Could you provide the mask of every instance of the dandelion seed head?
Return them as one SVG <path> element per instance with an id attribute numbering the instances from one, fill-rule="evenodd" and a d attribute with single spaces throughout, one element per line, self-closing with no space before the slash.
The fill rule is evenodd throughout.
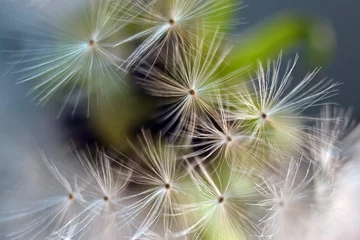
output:
<path id="1" fill-rule="evenodd" d="M 59 114 L 68 106 L 73 109 L 73 115 L 78 106 L 85 104 L 84 108 L 88 110 L 87 114 L 90 114 L 90 106 L 104 101 L 114 91 L 121 91 L 126 82 L 125 73 L 121 67 L 125 50 L 121 47 L 114 49 L 111 44 L 117 37 L 116 33 L 122 33 L 124 28 L 127 24 L 125 20 L 121 23 L 115 20 L 115 16 L 122 19 L 126 18 L 125 13 L 130 4 L 127 0 L 116 0 L 115 2 L 106 0 L 89 0 L 76 4 L 68 10 L 66 4 L 58 6 L 54 9 L 39 9 L 41 18 L 35 31 L 27 31 L 28 27 L 24 26 L 22 30 L 26 35 L 22 40 L 26 50 L 22 51 L 8 51 L 10 59 L 15 64 L 12 73 L 18 77 L 20 83 L 30 83 L 34 85 L 30 93 L 43 107 L 55 95 L 59 96 L 62 105 Z"/>
<path id="2" fill-rule="evenodd" d="M 231 136 L 227 135 L 226 137 L 226 141 L 229 143 L 233 141 L 231 140 L 233 140 Z"/>
<path id="3" fill-rule="evenodd" d="M 309 143 L 306 148 L 311 152 L 309 158 L 317 164 L 330 175 L 335 175 L 341 166 L 345 164 L 347 157 L 342 148 L 343 143 L 342 143 L 347 133 L 349 133 L 354 126 L 354 122 L 350 120 L 351 118 L 351 110 L 347 110 L 341 109 L 334 106 L 326 105 L 321 112 L 320 117 L 313 128 L 312 128 L 308 137 Z"/>
<path id="4" fill-rule="evenodd" d="M 266 120 L 268 116 L 265 112 L 262 112 L 261 114 L 261 118 L 264 120 Z"/>
<path id="5" fill-rule="evenodd" d="M 81 198 L 81 190 L 77 186 L 70 167 L 77 166 L 71 163 L 66 165 L 52 159 L 43 151 L 39 151 L 39 154 L 34 154 L 32 158 L 24 158 L 22 164 L 26 166 L 26 170 L 24 178 L 23 187 L 19 188 L 16 197 L 9 199 L 12 203 L 9 208 L 4 212 L 0 212 L 0 222 L 7 226 L 3 236 L 14 239 L 45 239 L 65 225 L 68 222 L 73 220 L 82 209 L 79 203 Z M 75 173 L 81 176 L 81 171 L 74 170 Z M 17 209 L 10 209 L 15 206 Z M 60 161 L 60 158 L 55 159 Z"/>
<path id="6" fill-rule="evenodd" d="M 152 66 L 142 68 L 141 71 L 148 77 L 144 78 L 139 78 L 138 84 L 146 90 L 149 95 L 165 99 L 170 101 L 164 101 L 164 108 L 163 112 L 159 113 L 159 118 L 165 122 L 163 132 L 168 133 L 170 129 L 175 141 L 180 136 L 185 136 L 184 131 L 188 137 L 192 135 L 192 128 L 196 125 L 196 121 L 205 115 L 212 114 L 216 111 L 211 101 L 216 98 L 218 92 L 225 92 L 226 84 L 230 81 L 234 80 L 235 76 L 239 75 L 244 69 L 239 69 L 222 77 L 217 76 L 217 71 L 222 71 L 225 57 L 229 54 L 229 50 L 220 48 L 221 37 L 213 38 L 210 46 L 206 46 L 205 41 L 205 36 L 203 36 L 191 44 L 189 48 L 182 48 L 174 47 L 175 50 L 171 56 L 163 56 L 162 60 L 166 69 L 165 71 Z"/>
<path id="7" fill-rule="evenodd" d="M 280 172 L 269 175 L 262 176 L 262 183 L 257 185 L 257 189 L 264 198 L 265 199 L 255 204 L 265 209 L 265 215 L 259 222 L 263 228 L 262 232 L 266 235 L 276 239 L 281 238 L 287 238 L 290 236 L 298 237 L 309 231 L 310 227 L 309 223 L 317 212 L 314 210 L 326 208 L 319 203 L 321 205 L 317 205 L 314 193 L 314 187 L 313 185 L 316 173 L 312 176 L 311 169 L 313 164 L 305 163 L 303 158 L 293 159 L 287 164 L 283 163 L 280 167 Z M 296 229 L 292 228 L 295 223 L 299 227 Z"/>
<path id="8" fill-rule="evenodd" d="M 228 169 L 228 174 L 223 175 L 224 179 L 220 179 L 218 174 L 209 172 L 201 162 L 198 166 L 201 171 L 190 170 L 190 175 L 196 188 L 197 195 L 194 195 L 197 203 L 182 204 L 178 207 L 183 210 L 185 214 L 194 214 L 195 221 L 193 220 L 191 225 L 180 233 L 192 234 L 193 239 L 197 239 L 201 236 L 207 235 L 215 239 L 230 239 L 244 237 L 248 234 L 251 235 L 257 231 L 255 220 L 251 215 L 250 204 L 253 200 L 252 198 L 254 191 L 250 185 L 245 184 L 247 178 L 241 173 L 235 173 L 226 166 L 223 170 Z"/>
<path id="9" fill-rule="evenodd" d="M 103 87 L 108 85 L 115 86 L 119 79 L 116 70 L 132 67 L 138 68 L 140 86 L 151 96 L 161 98 L 165 111 L 161 113 L 161 120 L 166 123 L 162 133 L 172 133 L 173 138 L 167 139 L 143 129 L 137 140 L 130 143 L 131 158 L 123 154 L 118 158 L 112 158 L 103 150 L 75 152 L 80 168 L 61 168 L 52 160 L 42 155 L 44 168 L 33 179 L 47 180 L 34 185 L 29 181 L 31 201 L 25 198 L 20 200 L 28 203 L 25 207 L 4 217 L 0 211 L 0 223 L 13 220 L 16 230 L 7 236 L 12 239 L 47 239 L 51 240 L 90 239 L 194 239 L 270 239 L 306 239 L 306 233 L 323 210 L 330 208 L 335 190 L 336 165 L 345 159 L 341 147 L 345 125 L 339 115 L 322 117 L 309 135 L 305 130 L 305 121 L 313 119 L 302 116 L 304 111 L 336 93 L 335 84 L 323 81 L 313 86 L 309 85 L 318 70 L 308 74 L 296 87 L 290 87 L 291 74 L 296 62 L 288 64 L 284 76 L 280 78 L 280 60 L 265 67 L 260 63 L 251 87 L 235 86 L 240 89 L 233 95 L 229 94 L 229 83 L 236 80 L 242 69 L 224 75 L 222 70 L 230 50 L 221 48 L 223 35 L 221 31 L 231 24 L 230 20 L 219 24 L 217 17 L 236 9 L 237 4 L 231 4 L 226 0 L 89 0 L 84 22 L 82 14 L 64 14 L 63 18 L 77 26 L 69 28 L 67 22 L 50 22 L 50 27 L 38 35 L 50 33 L 44 45 L 24 55 L 19 63 L 24 65 L 17 73 L 23 74 L 21 81 L 26 82 L 37 79 L 41 82 L 33 88 L 44 103 L 62 87 L 70 89 L 65 102 L 75 93 L 76 106 L 84 96 L 77 89 L 89 98 L 93 90 L 108 93 Z M 129 42 L 143 41 L 125 61 L 117 54 L 115 48 Z M 128 24 L 141 25 L 142 29 L 128 38 L 118 40 L 119 32 Z M 291 159 L 282 150 L 282 144 L 288 142 L 298 150 Z M 251 174 L 254 169 L 265 169 L 262 176 Z M 211 39 L 206 35 L 199 35 L 199 28 L 214 35 Z M 273 166 L 267 161 L 275 156 L 280 164 Z M 163 68 L 149 61 L 151 57 L 164 64 Z M 123 233 L 130 228 L 131 235 Z M 183 136 L 185 141 L 175 141 Z M 258 207 L 263 215 L 258 217 Z M 308 140 L 310 146 L 301 143 Z"/>
<path id="10" fill-rule="evenodd" d="M 157 1 L 145 2 L 141 0 L 136 0 L 134 3 L 134 8 L 130 9 L 128 14 L 132 16 L 132 22 L 142 27 L 141 31 L 135 35 L 121 41 L 114 46 L 116 46 L 139 39 L 143 41 L 129 57 L 126 63 L 127 68 L 134 66 L 137 67 L 153 54 L 156 60 L 161 52 L 168 52 L 172 47 L 172 43 L 177 47 L 187 47 L 194 42 L 200 40 L 197 33 L 206 30 L 210 33 L 218 31 L 224 32 L 224 29 L 231 28 L 238 23 L 230 21 L 218 24 L 214 18 L 239 9 L 239 3 L 232 3 L 227 0 L 207 0 L 193 1 L 185 0 Z"/>
<path id="11" fill-rule="evenodd" d="M 170 25 L 172 26 L 176 24 L 176 21 L 174 19 L 170 19 L 169 22 Z"/>
<path id="12" fill-rule="evenodd" d="M 329 80 L 323 79 L 315 83 L 313 79 L 319 70 L 319 68 L 308 74 L 297 84 L 292 87 L 292 72 L 295 67 L 298 57 L 296 56 L 294 61 L 287 64 L 284 74 L 282 73 L 281 60 L 281 53 L 278 60 L 274 62 L 268 61 L 266 66 L 259 62 L 256 77 L 252 77 L 250 88 L 243 85 L 235 95 L 236 101 L 230 103 L 234 109 L 232 118 L 245 121 L 249 131 L 253 131 L 254 136 L 272 145 L 301 152 L 302 145 L 307 141 L 306 122 L 316 119 L 302 115 L 304 111 L 311 107 L 324 104 L 324 100 L 332 96 L 337 94 L 336 84 Z"/>
<path id="13" fill-rule="evenodd" d="M 192 96 L 196 95 L 196 91 L 193 89 L 192 88 L 189 92 L 190 95 Z"/>
<path id="14" fill-rule="evenodd" d="M 89 46 L 92 46 L 90 47 L 95 46 L 96 42 L 96 41 L 92 39 L 90 40 L 89 41 Z"/>
<path id="15" fill-rule="evenodd" d="M 168 190 L 170 190 L 171 186 L 169 183 L 166 183 L 165 185 L 165 189 Z"/>
<path id="16" fill-rule="evenodd" d="M 173 230 L 183 223 L 183 219 L 178 214 L 177 204 L 183 202 L 186 198 L 185 190 L 187 185 L 185 180 L 188 174 L 181 161 L 174 146 L 160 135 L 159 138 L 154 138 L 148 130 L 143 129 L 141 134 L 138 138 L 137 144 L 131 143 L 135 155 L 133 156 L 138 158 L 138 162 L 128 159 L 128 164 L 122 164 L 124 168 L 131 168 L 133 172 L 132 177 L 128 180 L 139 186 L 139 191 L 127 197 L 131 202 L 130 206 L 124 209 L 127 215 L 131 216 L 132 218 L 141 217 L 139 229 L 133 239 L 137 239 L 156 227 L 163 229 L 165 233 L 175 231 Z"/>
<path id="17" fill-rule="evenodd" d="M 229 107 L 228 101 L 219 93 L 214 94 L 215 99 L 212 100 L 211 107 L 215 111 L 211 111 L 208 116 L 198 117 L 197 119 L 197 123 L 194 127 L 193 138 L 194 142 L 189 145 L 194 149 L 191 153 L 187 154 L 187 157 L 198 157 L 210 163 L 215 162 L 214 169 L 215 169 L 225 163 L 235 169 L 243 170 L 249 167 L 248 169 L 253 168 L 259 164 L 260 162 L 262 151 L 262 143 L 253 136 L 253 132 L 246 129 L 246 124 L 241 120 L 231 120 L 232 113 Z"/>
<path id="18" fill-rule="evenodd" d="M 68 196 L 69 201 L 70 200 L 73 200 L 74 198 L 74 196 L 71 192 Z"/>
<path id="19" fill-rule="evenodd" d="M 283 200 L 279 200 L 278 203 L 279 208 L 280 207 L 284 207 L 285 205 L 285 201 Z"/>

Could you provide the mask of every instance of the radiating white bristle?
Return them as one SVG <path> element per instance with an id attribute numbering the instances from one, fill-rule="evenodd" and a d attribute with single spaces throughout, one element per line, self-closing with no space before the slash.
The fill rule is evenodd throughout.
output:
<path id="1" fill-rule="evenodd" d="M 262 63 L 258 63 L 256 78 L 251 81 L 252 85 L 251 89 L 244 87 L 239 88 L 238 92 L 235 96 L 236 99 L 233 104 L 233 118 L 242 120 L 247 122 L 249 128 L 258 139 L 262 139 L 276 147 L 289 145 L 296 150 L 301 152 L 301 146 L 304 142 L 306 138 L 306 121 L 314 119 L 301 114 L 308 108 L 324 104 L 325 100 L 337 94 L 336 87 L 339 83 L 334 83 L 330 80 L 324 79 L 312 84 L 313 80 L 319 69 L 315 69 L 313 72 L 309 73 L 298 83 L 293 87 L 289 87 L 292 80 L 292 72 L 295 67 L 298 57 L 291 63 L 290 61 L 285 69 L 285 73 L 281 74 L 281 54 L 277 61 L 271 64 L 270 60 L 265 68 Z"/>
<path id="2" fill-rule="evenodd" d="M 122 34 L 123 29 L 127 24 L 125 20 L 121 24 L 113 18 L 125 17 L 123 13 L 127 11 L 129 4 L 128 0 L 118 0 L 114 1 L 104 0 L 88 0 L 75 3 L 69 2 L 57 2 L 33 12 L 33 19 L 39 19 L 34 27 L 31 22 L 23 22 L 21 30 L 24 35 L 20 42 L 25 46 L 24 50 L 6 51 L 13 60 L 9 63 L 14 65 L 11 73 L 16 74 L 20 83 L 30 82 L 33 86 L 31 92 L 41 105 L 46 104 L 53 95 L 61 96 L 63 105 L 60 114 L 67 103 L 71 103 L 75 111 L 79 103 L 84 104 L 88 108 L 95 103 L 100 103 L 115 90 L 121 91 L 124 86 L 125 79 L 123 71 L 119 70 L 125 54 L 123 50 L 112 48 L 112 41 Z"/>

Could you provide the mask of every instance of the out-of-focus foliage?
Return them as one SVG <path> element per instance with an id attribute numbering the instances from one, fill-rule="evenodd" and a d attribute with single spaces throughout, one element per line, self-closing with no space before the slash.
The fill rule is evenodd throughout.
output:
<path id="1" fill-rule="evenodd" d="M 241 67 L 249 67 L 254 70 L 257 61 L 264 61 L 275 56 L 281 51 L 284 53 L 292 52 L 302 46 L 305 48 L 307 54 L 306 59 L 308 64 L 313 67 L 323 66 L 329 63 L 335 50 L 335 36 L 331 26 L 324 20 L 315 16 L 302 14 L 285 12 L 276 16 L 268 18 L 257 26 L 240 35 L 238 40 L 235 40 L 234 46 L 234 50 L 229 57 L 228 63 L 229 71 Z"/>

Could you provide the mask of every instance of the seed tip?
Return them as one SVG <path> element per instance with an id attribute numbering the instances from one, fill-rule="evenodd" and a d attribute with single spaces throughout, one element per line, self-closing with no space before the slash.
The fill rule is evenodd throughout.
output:
<path id="1" fill-rule="evenodd" d="M 170 25 L 174 25 L 175 24 L 175 20 L 174 19 L 170 19 L 169 22 Z"/>
<path id="2" fill-rule="evenodd" d="M 90 40 L 89 42 L 89 46 L 94 46 L 95 45 L 95 41 L 94 40 Z"/>

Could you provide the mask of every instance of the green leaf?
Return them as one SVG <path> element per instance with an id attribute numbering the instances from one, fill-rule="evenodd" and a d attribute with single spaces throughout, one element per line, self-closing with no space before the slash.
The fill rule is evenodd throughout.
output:
<path id="1" fill-rule="evenodd" d="M 229 64 L 224 72 L 227 73 L 243 67 L 249 67 L 254 70 L 257 61 L 264 61 L 277 55 L 281 52 L 287 52 L 303 45 L 305 46 L 306 57 L 311 67 L 327 64 L 334 52 L 335 48 L 335 37 L 331 26 L 325 20 L 309 15 L 299 15 L 295 13 L 283 13 L 267 20 L 263 23 L 244 34 L 241 40 L 235 47 L 227 62 Z"/>

